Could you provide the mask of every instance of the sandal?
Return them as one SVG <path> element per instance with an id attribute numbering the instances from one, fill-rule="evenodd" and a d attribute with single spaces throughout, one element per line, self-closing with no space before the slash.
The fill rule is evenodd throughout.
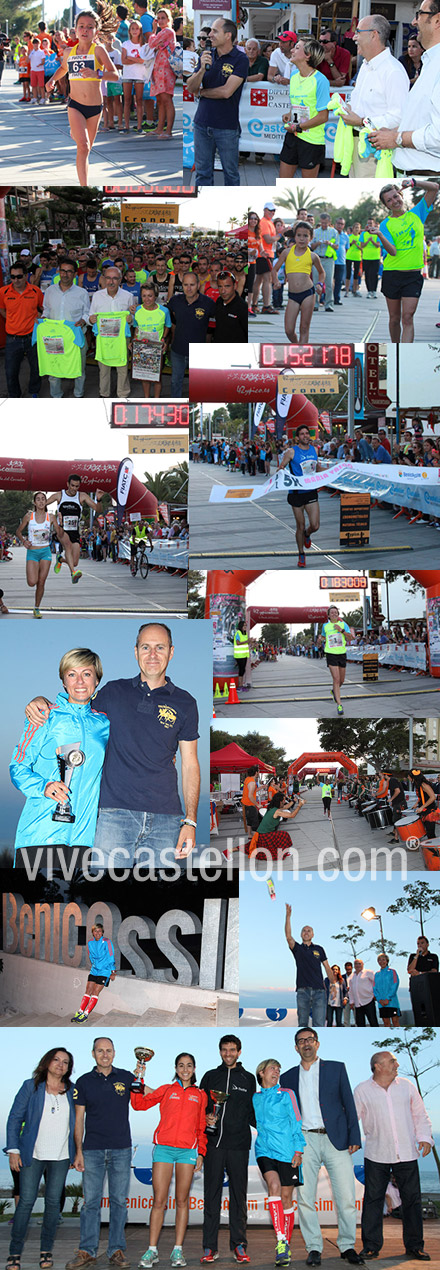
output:
<path id="1" fill-rule="evenodd" d="M 53 1257 L 51 1252 L 40 1252 L 39 1263 L 40 1270 L 52 1270 L 53 1264 Z"/>
<path id="2" fill-rule="evenodd" d="M 21 1264 L 21 1260 L 20 1255 L 10 1255 L 7 1259 L 6 1266 L 6 1270 L 20 1270 Z"/>

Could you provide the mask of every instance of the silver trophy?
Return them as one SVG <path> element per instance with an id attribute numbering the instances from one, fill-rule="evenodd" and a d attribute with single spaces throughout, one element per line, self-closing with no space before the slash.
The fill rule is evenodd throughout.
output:
<path id="1" fill-rule="evenodd" d="M 85 761 L 85 755 L 74 742 L 66 745 L 57 747 L 56 753 L 60 779 L 69 789 L 74 769 L 82 765 Z M 57 822 L 66 823 L 75 823 L 75 815 L 72 810 L 69 796 L 65 803 L 58 802 L 52 815 L 52 820 Z"/>
<path id="2" fill-rule="evenodd" d="M 154 1051 L 150 1048 L 139 1046 L 134 1049 L 134 1053 L 137 1060 L 137 1066 L 134 1074 L 135 1078 L 132 1087 L 133 1090 L 138 1091 L 142 1091 L 144 1084 L 144 1077 L 146 1065 L 154 1056 Z"/>

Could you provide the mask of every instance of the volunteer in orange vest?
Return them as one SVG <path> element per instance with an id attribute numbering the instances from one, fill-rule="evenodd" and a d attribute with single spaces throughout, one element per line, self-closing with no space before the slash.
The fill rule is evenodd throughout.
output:
<path id="1" fill-rule="evenodd" d="M 242 797 L 243 817 L 245 829 L 249 828 L 254 832 L 258 827 L 260 822 L 260 818 L 258 810 L 256 794 L 257 790 L 257 784 L 256 777 L 259 767 L 255 766 L 249 769 L 249 772 L 244 781 Z"/>

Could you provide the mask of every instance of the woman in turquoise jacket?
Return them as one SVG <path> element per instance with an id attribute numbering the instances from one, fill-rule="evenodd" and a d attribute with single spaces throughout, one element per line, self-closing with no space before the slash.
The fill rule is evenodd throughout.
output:
<path id="1" fill-rule="evenodd" d="M 289 1246 L 294 1224 L 294 1210 L 292 1206 L 293 1187 L 302 1184 L 301 1160 L 306 1143 L 301 1127 L 301 1117 L 296 1097 L 292 1090 L 281 1089 L 279 1081 L 281 1068 L 276 1059 L 262 1060 L 255 1071 L 260 1088 L 253 1096 L 257 1133 L 255 1148 L 256 1159 L 269 1191 L 269 1209 L 277 1240 L 275 1262 L 277 1266 L 289 1265 L 291 1255 Z"/>
<path id="2" fill-rule="evenodd" d="M 87 847 L 93 846 L 98 809 L 101 775 L 110 726 L 107 715 L 91 710 L 91 700 L 103 675 L 101 660 L 97 654 L 88 649 L 72 649 L 61 658 L 59 672 L 64 691 L 60 692 L 47 720 L 41 725 L 26 724 L 20 740 L 14 751 L 9 770 L 12 782 L 27 798 L 17 828 L 14 850 L 51 844 Z M 69 815 L 65 820 L 52 818 L 58 816 L 64 807 Z"/>
<path id="3" fill-rule="evenodd" d="M 399 984 L 399 977 L 396 971 L 389 966 L 389 958 L 385 953 L 381 953 L 377 958 L 380 969 L 374 976 L 374 995 L 379 1004 L 379 1013 L 385 1027 L 398 1027 L 401 1013 L 397 995 L 397 991 Z"/>
<path id="4" fill-rule="evenodd" d="M 104 936 L 104 926 L 100 923 L 96 923 L 92 928 L 92 936 L 87 945 L 90 964 L 87 985 L 78 1010 L 70 1021 L 78 1024 L 84 1022 L 96 1005 L 101 992 L 116 976 L 114 948 L 112 941 Z"/>

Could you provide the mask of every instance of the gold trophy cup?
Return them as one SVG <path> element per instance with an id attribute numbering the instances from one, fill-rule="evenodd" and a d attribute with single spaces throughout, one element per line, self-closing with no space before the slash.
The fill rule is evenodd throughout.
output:
<path id="1" fill-rule="evenodd" d="M 148 1047 L 139 1046 L 134 1048 L 134 1052 L 137 1062 L 137 1066 L 135 1070 L 135 1081 L 133 1082 L 132 1089 L 136 1091 L 142 1091 L 144 1083 L 144 1077 L 146 1065 L 154 1056 L 154 1051 Z"/>

